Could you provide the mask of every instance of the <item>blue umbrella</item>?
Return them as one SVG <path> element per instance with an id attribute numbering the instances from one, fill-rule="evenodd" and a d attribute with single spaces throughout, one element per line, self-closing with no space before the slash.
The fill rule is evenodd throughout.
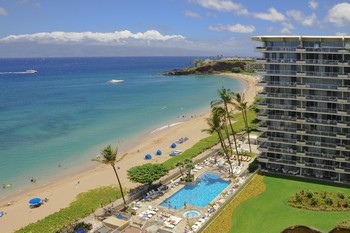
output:
<path id="1" fill-rule="evenodd" d="M 4 214 L 4 212 L 2 211 L 0 211 L 0 216 L 1 218 Z"/>
<path id="2" fill-rule="evenodd" d="M 176 144 L 174 143 L 172 143 L 171 146 L 171 148 L 176 148 Z"/>
<path id="3" fill-rule="evenodd" d="M 156 155 L 162 155 L 162 151 L 161 150 L 157 150 Z"/>
<path id="4" fill-rule="evenodd" d="M 79 228 L 79 229 L 74 232 L 76 233 L 85 233 L 85 229 L 83 228 Z"/>
<path id="5" fill-rule="evenodd" d="M 145 157 L 145 159 L 151 159 L 152 158 L 151 154 L 146 154 Z"/>
<path id="6" fill-rule="evenodd" d="M 42 199 L 41 201 L 41 198 L 34 198 L 30 200 L 29 203 L 31 205 L 33 205 L 41 203 Z"/>
<path id="7" fill-rule="evenodd" d="M 121 213 L 120 213 L 116 216 L 118 219 L 122 219 L 123 217 Z"/>

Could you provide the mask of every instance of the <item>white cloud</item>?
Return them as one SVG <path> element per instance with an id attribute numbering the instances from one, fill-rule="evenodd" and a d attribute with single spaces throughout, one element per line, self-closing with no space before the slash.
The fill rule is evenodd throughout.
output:
<path id="1" fill-rule="evenodd" d="M 310 0 L 308 4 L 309 8 L 313 9 L 314 10 L 318 8 L 318 2 L 314 0 Z"/>
<path id="2" fill-rule="evenodd" d="M 350 23 L 350 3 L 344 3 L 346 2 L 337 4 L 334 6 L 328 11 L 328 15 L 326 17 L 326 21 L 330 22 L 334 24 L 339 27 L 344 26 L 348 26 Z"/>
<path id="3" fill-rule="evenodd" d="M 240 24 L 228 25 L 224 25 L 220 24 L 217 26 L 209 26 L 209 30 L 214 31 L 227 31 L 241 33 L 251 33 L 255 31 L 255 27 L 252 25 L 245 26 Z"/>
<path id="4" fill-rule="evenodd" d="M 156 41 L 181 40 L 185 39 L 185 37 L 181 35 L 163 35 L 155 30 L 149 30 L 143 33 L 142 32 L 134 33 L 127 30 L 117 31 L 109 33 L 89 32 L 44 32 L 32 34 L 12 35 L 6 37 L 0 38 L 0 42 L 22 42 L 26 41 L 42 43 L 89 43 L 112 44 L 123 44 L 129 41 L 144 41 L 149 42 Z"/>
<path id="5" fill-rule="evenodd" d="M 290 31 L 295 28 L 294 27 L 291 23 L 287 22 L 284 22 L 282 23 L 283 27 L 280 32 L 282 34 L 289 34 L 293 33 Z"/>
<path id="6" fill-rule="evenodd" d="M 8 13 L 4 8 L 0 7 L 0 16 L 7 16 L 8 14 Z"/>
<path id="7" fill-rule="evenodd" d="M 341 32 L 336 32 L 336 36 L 347 36 L 347 33 Z"/>
<path id="8" fill-rule="evenodd" d="M 185 16 L 195 18 L 201 18 L 200 14 L 196 12 L 190 11 L 186 11 L 185 14 Z"/>
<path id="9" fill-rule="evenodd" d="M 224 12 L 234 12 L 235 14 L 242 15 L 247 15 L 249 14 L 247 9 L 245 7 L 238 3 L 228 0 L 190 0 L 188 1 L 196 3 L 205 8 L 219 11 Z"/>
<path id="10" fill-rule="evenodd" d="M 286 12 L 286 14 L 290 17 L 304 26 L 308 26 L 309 27 L 314 26 L 317 21 L 317 18 L 315 13 L 310 14 L 312 15 L 306 16 L 305 16 L 303 12 L 296 10 L 291 10 Z"/>
<path id="11" fill-rule="evenodd" d="M 268 13 L 254 13 L 253 16 L 260 19 L 274 22 L 283 21 L 285 20 L 285 16 L 281 13 L 276 10 L 276 9 L 272 7 L 273 8 L 269 8 Z"/>

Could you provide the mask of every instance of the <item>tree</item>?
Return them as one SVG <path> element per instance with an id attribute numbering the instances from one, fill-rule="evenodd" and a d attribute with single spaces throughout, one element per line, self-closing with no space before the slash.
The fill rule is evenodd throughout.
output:
<path id="1" fill-rule="evenodd" d="M 235 150 L 236 152 L 239 165 L 240 165 L 241 162 L 239 156 L 237 144 L 236 134 L 233 128 L 231 120 L 231 112 L 229 108 L 229 105 L 231 105 L 233 101 L 232 102 L 233 95 L 234 93 L 229 89 L 222 87 L 222 88 L 218 90 L 218 95 L 219 93 L 220 99 L 218 100 L 214 100 L 211 102 L 211 106 L 213 107 L 222 105 L 225 110 L 227 118 L 227 119 L 229 122 L 229 123 L 233 137 L 234 142 L 235 146 Z"/>
<path id="2" fill-rule="evenodd" d="M 233 72 L 231 73 L 241 73 L 242 71 L 243 70 L 239 67 L 233 67 L 231 71 Z"/>
<path id="3" fill-rule="evenodd" d="M 221 124 L 219 115 L 215 112 L 212 112 L 211 117 L 206 119 L 206 120 L 209 127 L 208 129 L 201 130 L 210 134 L 211 134 L 215 132 L 217 133 L 223 150 L 230 167 L 230 175 L 233 176 L 233 171 L 232 164 L 230 160 L 230 155 L 225 144 L 224 139 L 222 135 L 222 126 Z"/>
<path id="4" fill-rule="evenodd" d="M 250 108 L 247 101 L 245 101 L 245 99 L 244 92 L 242 95 L 238 93 L 236 93 L 233 98 L 234 100 L 233 104 L 237 110 L 241 111 L 243 119 L 245 124 L 245 128 L 248 136 L 248 141 L 250 153 L 251 151 L 252 153 L 251 149 L 250 134 L 250 130 L 248 122 L 247 112 Z"/>
<path id="5" fill-rule="evenodd" d="M 117 179 L 121 193 L 124 205 L 125 207 L 126 205 L 126 203 L 122 187 L 121 182 L 118 175 L 115 165 L 117 161 L 116 156 L 117 158 L 118 151 L 118 147 L 114 148 L 110 145 L 109 145 L 103 149 L 101 153 L 102 157 L 103 158 L 97 158 L 92 160 L 105 164 L 108 164 L 112 166 L 113 169 Z"/>
<path id="6" fill-rule="evenodd" d="M 176 163 L 175 166 L 179 168 L 181 176 L 183 177 L 184 175 L 182 170 L 184 166 L 184 162 L 182 161 L 180 161 Z"/>
<path id="7" fill-rule="evenodd" d="M 146 184 L 150 184 L 154 181 L 158 180 L 166 174 L 167 174 L 167 170 L 165 168 L 162 164 L 154 164 L 148 163 L 143 165 L 130 168 L 127 172 L 128 177 L 130 181 L 137 183 Z"/>

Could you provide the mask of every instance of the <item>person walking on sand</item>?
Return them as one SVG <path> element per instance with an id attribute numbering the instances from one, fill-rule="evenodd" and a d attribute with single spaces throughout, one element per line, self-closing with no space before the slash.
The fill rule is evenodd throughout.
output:
<path id="1" fill-rule="evenodd" d="M 187 205 L 186 201 L 184 201 L 184 209 L 186 209 Z"/>

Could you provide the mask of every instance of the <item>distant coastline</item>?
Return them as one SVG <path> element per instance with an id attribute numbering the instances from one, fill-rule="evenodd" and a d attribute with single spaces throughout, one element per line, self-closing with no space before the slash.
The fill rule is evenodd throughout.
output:
<path id="1" fill-rule="evenodd" d="M 164 72 L 163 75 L 192 75 L 211 74 L 232 73 L 240 73 L 253 74 L 254 70 L 262 68 L 261 64 L 256 64 L 254 59 L 246 59 L 228 58 L 217 60 L 194 60 L 194 66 L 182 69 L 175 69 L 168 71 Z"/>

